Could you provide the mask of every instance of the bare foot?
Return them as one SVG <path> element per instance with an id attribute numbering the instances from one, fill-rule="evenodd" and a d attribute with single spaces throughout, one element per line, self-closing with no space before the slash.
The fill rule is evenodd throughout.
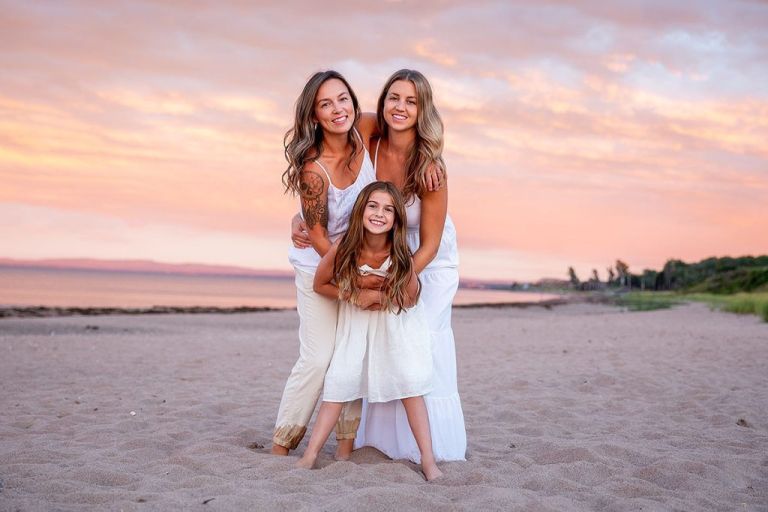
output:
<path id="1" fill-rule="evenodd" d="M 443 476 L 443 472 L 439 469 L 435 463 L 429 464 L 422 464 L 422 470 L 424 475 L 427 481 L 432 481 L 442 476 Z"/>
<path id="2" fill-rule="evenodd" d="M 289 449 L 280 445 L 276 444 L 273 443 L 270 454 L 274 455 L 287 456 L 289 453 Z"/>
<path id="3" fill-rule="evenodd" d="M 306 453 L 297 461 L 296 466 L 297 468 L 308 469 L 313 469 L 316 459 L 316 455 L 314 457 Z"/>
<path id="4" fill-rule="evenodd" d="M 338 461 L 348 461 L 353 450 L 354 440 L 352 439 L 343 439 L 338 441 L 338 443 L 334 458 Z"/>

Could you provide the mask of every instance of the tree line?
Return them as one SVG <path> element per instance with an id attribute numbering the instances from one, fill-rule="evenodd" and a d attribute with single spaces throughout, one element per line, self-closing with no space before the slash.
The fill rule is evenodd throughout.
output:
<path id="1" fill-rule="evenodd" d="M 736 257 L 712 257 L 691 264 L 677 259 L 669 259 L 661 270 L 644 269 L 640 274 L 631 273 L 628 263 L 618 259 L 613 266 L 606 267 L 606 281 L 601 281 L 597 269 L 593 269 L 589 278 L 583 282 L 577 275 L 572 266 L 568 268 L 569 280 L 572 288 L 580 290 L 592 290 L 610 288 L 624 288 L 644 290 L 662 290 L 729 294 L 739 292 L 768 291 L 768 255 L 754 257 L 750 256 Z"/>

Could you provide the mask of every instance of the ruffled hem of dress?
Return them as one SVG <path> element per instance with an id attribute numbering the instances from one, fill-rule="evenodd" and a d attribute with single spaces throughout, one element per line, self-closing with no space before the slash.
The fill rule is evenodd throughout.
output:
<path id="1" fill-rule="evenodd" d="M 463 411 L 459 394 L 455 394 L 448 397 L 434 397 L 427 394 L 424 398 L 430 420 L 430 429 L 432 436 L 433 451 L 437 461 L 466 461 L 466 448 L 467 442 Z M 417 449 L 415 456 L 419 459 L 413 461 L 420 464 L 420 455 Z"/>

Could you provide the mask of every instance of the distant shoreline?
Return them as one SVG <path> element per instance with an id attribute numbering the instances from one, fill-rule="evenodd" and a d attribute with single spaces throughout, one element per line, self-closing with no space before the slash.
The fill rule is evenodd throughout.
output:
<path id="1" fill-rule="evenodd" d="M 257 307 L 247 306 L 229 307 L 195 306 L 155 306 L 147 308 L 97 307 L 61 307 L 39 306 L 22 306 L 18 307 L 0 307 L 0 319 L 7 318 L 41 318 L 83 316 L 128 315 L 132 316 L 141 315 L 192 314 L 223 314 L 227 315 L 236 314 L 295 310 L 295 307 Z M 541 301 L 522 302 L 478 303 L 453 305 L 453 308 L 468 309 L 491 308 L 515 308 L 540 307 L 549 308 L 574 302 L 572 298 L 561 296 L 557 298 Z"/>
<path id="2" fill-rule="evenodd" d="M 133 315 L 187 314 L 233 314 L 290 310 L 294 308 L 240 306 L 236 307 L 184 306 L 155 306 L 148 308 L 95 307 L 60 307 L 38 306 L 24 306 L 20 307 L 0 307 L 0 318 L 39 318 L 77 316 Z"/>

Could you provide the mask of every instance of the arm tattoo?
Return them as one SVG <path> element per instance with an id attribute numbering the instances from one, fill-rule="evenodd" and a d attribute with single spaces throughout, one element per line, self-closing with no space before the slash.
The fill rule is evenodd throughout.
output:
<path id="1" fill-rule="evenodd" d="M 327 228 L 328 224 L 327 196 L 325 184 L 319 173 L 304 169 L 301 175 L 300 189 L 301 201 L 304 218 L 309 229 L 313 228 L 318 222 L 322 227 Z"/>

